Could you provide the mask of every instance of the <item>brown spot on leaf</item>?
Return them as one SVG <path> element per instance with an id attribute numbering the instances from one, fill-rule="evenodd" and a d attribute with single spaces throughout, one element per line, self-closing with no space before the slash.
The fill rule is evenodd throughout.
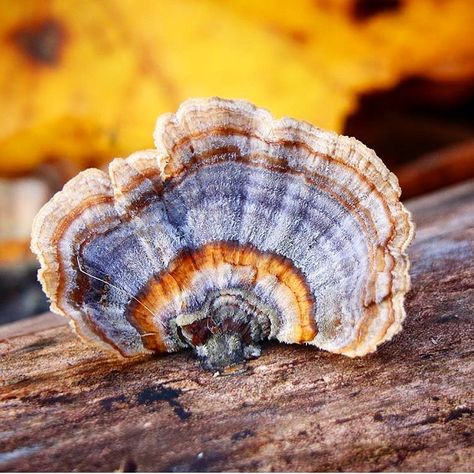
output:
<path id="1" fill-rule="evenodd" d="M 14 44 L 27 59 L 39 65 L 54 66 L 59 62 L 61 53 L 66 39 L 66 33 L 63 25 L 58 21 L 54 19 L 46 19 L 41 21 L 27 24 L 23 24 L 14 29 L 10 36 Z"/>
<path id="2" fill-rule="evenodd" d="M 288 38 L 294 42 L 300 45 L 303 45 L 309 42 L 310 39 L 308 34 L 304 31 L 294 29 L 296 30 L 289 30 L 287 33 Z"/>
<path id="3" fill-rule="evenodd" d="M 402 0 L 355 0 L 353 8 L 353 15 L 355 19 L 359 21 L 363 21 L 368 19 L 378 14 L 383 13 L 390 11 L 395 11 L 402 7 Z"/>
<path id="4" fill-rule="evenodd" d="M 274 23 L 267 23 L 267 28 L 272 32 L 278 35 L 282 36 L 286 39 L 300 46 L 307 44 L 311 40 L 307 32 L 302 30 L 296 29 L 284 28 Z"/>

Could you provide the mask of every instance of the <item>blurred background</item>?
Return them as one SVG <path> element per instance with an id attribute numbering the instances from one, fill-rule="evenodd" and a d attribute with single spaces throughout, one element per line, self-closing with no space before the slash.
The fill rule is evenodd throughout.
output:
<path id="1" fill-rule="evenodd" d="M 224 0 L 35 0 L 0 0 L 0 324 L 43 312 L 49 307 L 36 280 L 36 263 L 29 250 L 29 233 L 35 212 L 70 178 L 85 167 L 104 167 L 112 158 L 153 146 L 152 133 L 157 115 L 176 110 L 180 102 L 189 97 L 216 96 L 247 99 L 272 111 L 275 116 L 288 115 L 359 139 L 371 147 L 399 177 L 404 199 L 430 192 L 474 177 L 474 2 L 470 0 L 297 0 L 286 1 Z"/>

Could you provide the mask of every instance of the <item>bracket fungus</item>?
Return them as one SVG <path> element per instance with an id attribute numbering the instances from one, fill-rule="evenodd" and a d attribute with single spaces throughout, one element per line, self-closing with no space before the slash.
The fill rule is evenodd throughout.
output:
<path id="1" fill-rule="evenodd" d="M 405 314 L 403 302 L 409 287 L 409 262 L 405 251 L 414 234 L 410 214 L 399 200 L 400 190 L 396 178 L 372 151 L 355 139 L 338 135 L 289 118 L 273 119 L 270 113 L 243 100 L 192 99 L 183 103 L 177 113 L 160 116 L 154 134 L 156 149 L 134 153 L 126 159 L 114 159 L 107 173 L 94 168 L 82 172 L 66 184 L 40 211 L 33 225 L 32 248 L 41 262 L 39 278 L 55 312 L 68 316 L 73 327 L 83 338 L 127 356 L 150 352 L 173 352 L 191 346 L 207 369 L 217 370 L 259 355 L 259 342 L 268 338 L 287 343 L 307 343 L 328 351 L 352 357 L 363 356 L 400 331 Z"/>

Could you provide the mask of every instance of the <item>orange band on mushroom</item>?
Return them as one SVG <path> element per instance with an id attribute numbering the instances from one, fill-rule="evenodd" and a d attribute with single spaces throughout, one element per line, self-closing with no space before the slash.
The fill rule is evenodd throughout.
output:
<path id="1" fill-rule="evenodd" d="M 133 302 L 129 310 L 129 318 L 143 334 L 156 333 L 156 325 L 153 319 L 153 315 L 158 315 L 173 299 L 177 298 L 191 285 L 192 281 L 199 272 L 218 267 L 222 264 L 229 264 L 235 267 L 251 267 L 254 271 L 254 280 L 247 282 L 251 285 L 255 285 L 265 277 L 273 276 L 288 289 L 293 298 L 291 304 L 298 316 L 293 327 L 295 340 L 302 342 L 310 341 L 315 337 L 317 330 L 314 318 L 314 300 L 302 274 L 293 264 L 290 260 L 275 254 L 262 252 L 250 246 L 237 245 L 229 242 L 219 242 L 206 245 L 195 251 L 185 251 L 172 262 L 167 272 L 152 279 L 137 298 L 143 305 Z M 166 349 L 162 337 L 158 335 L 145 337 L 144 342 L 147 348 L 161 351 Z"/>

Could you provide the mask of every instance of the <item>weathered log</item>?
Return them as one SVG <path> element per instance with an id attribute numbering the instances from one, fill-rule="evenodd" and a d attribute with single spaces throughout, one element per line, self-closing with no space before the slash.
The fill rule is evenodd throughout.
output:
<path id="1" fill-rule="evenodd" d="M 439 189 L 467 180 L 474 178 L 474 140 L 470 140 L 425 155 L 409 163 L 394 170 L 399 180 L 404 196 L 411 197 L 424 194 Z"/>
<path id="2" fill-rule="evenodd" d="M 412 259 L 412 288 L 407 301 L 408 315 L 403 332 L 368 356 L 356 360 L 319 351 L 312 347 L 266 344 L 262 357 L 249 363 L 245 374 L 216 377 L 202 370 L 188 353 L 121 360 L 84 345 L 60 320 L 48 316 L 1 327 L 0 457 L 0 469 L 20 471 L 83 470 L 249 471 L 400 470 L 425 471 L 474 471 L 474 346 L 474 181 L 409 203 L 418 227 L 416 240 L 409 251 Z"/>

